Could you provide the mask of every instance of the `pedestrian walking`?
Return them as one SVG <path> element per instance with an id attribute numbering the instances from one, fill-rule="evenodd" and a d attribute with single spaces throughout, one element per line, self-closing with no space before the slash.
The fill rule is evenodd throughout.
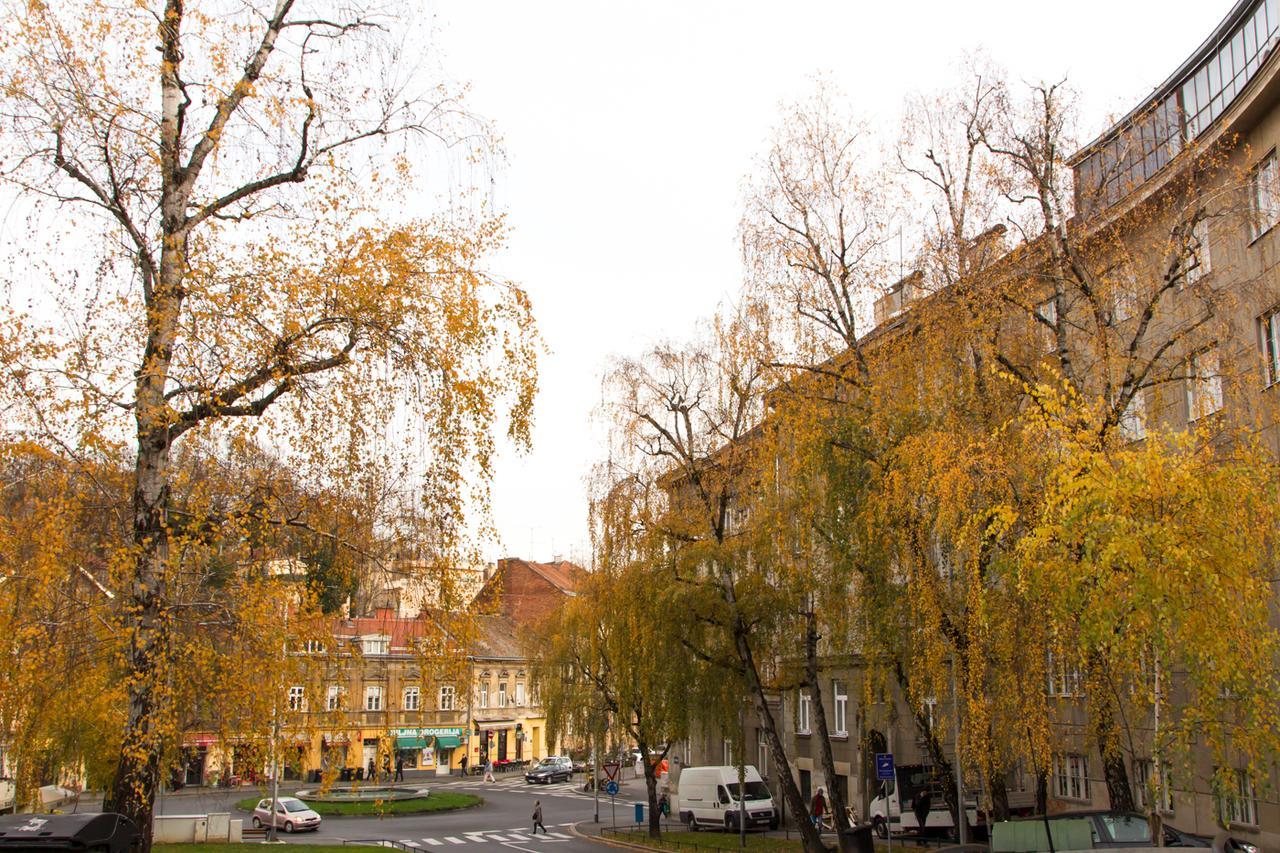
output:
<path id="1" fill-rule="evenodd" d="M 395 777 L 394 781 L 400 782 L 404 782 L 404 760 L 402 755 L 398 755 L 395 764 Z"/>
<path id="2" fill-rule="evenodd" d="M 532 834 L 536 835 L 539 828 L 541 828 L 544 834 L 549 834 L 543 823 L 542 811 L 540 801 L 535 801 L 535 805 L 532 816 L 533 824 L 533 830 Z"/>
<path id="3" fill-rule="evenodd" d="M 487 758 L 486 757 L 484 767 L 484 773 L 483 782 L 497 783 L 493 773 L 493 763 L 491 759 Z"/>
<path id="4" fill-rule="evenodd" d="M 461 775 L 465 777 L 467 775 L 468 761 L 469 756 L 465 754 L 460 758 L 460 765 Z"/>
<path id="5" fill-rule="evenodd" d="M 820 787 L 817 791 L 812 802 L 811 813 L 814 826 L 820 830 L 823 828 L 826 809 L 824 790 Z"/>
<path id="6" fill-rule="evenodd" d="M 371 781 L 376 781 L 376 765 L 374 757 L 370 757 L 367 769 L 367 778 Z"/>
<path id="7" fill-rule="evenodd" d="M 383 774 L 382 778 L 388 782 L 392 781 L 391 759 L 389 754 L 384 754 L 382 768 Z"/>

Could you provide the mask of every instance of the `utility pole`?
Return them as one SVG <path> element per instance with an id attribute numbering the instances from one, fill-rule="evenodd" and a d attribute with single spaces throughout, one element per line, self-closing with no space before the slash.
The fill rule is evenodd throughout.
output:
<path id="1" fill-rule="evenodd" d="M 961 846 L 967 843 L 967 809 L 965 798 L 961 760 L 960 737 L 961 727 L 956 672 L 956 661 L 953 653 L 951 664 L 951 674 L 953 698 L 954 731 L 953 738 L 955 749 L 955 781 L 958 806 L 957 819 L 958 842 Z"/>
<path id="2" fill-rule="evenodd" d="M 466 772 L 465 768 L 470 765 L 472 729 L 472 708 L 474 688 L 474 680 L 473 676 L 474 666 L 474 656 L 466 655 L 467 696 L 466 719 L 463 742 L 465 764 L 463 774 Z"/>
<path id="3" fill-rule="evenodd" d="M 592 772 L 592 786 L 594 805 L 594 823 L 599 824 L 599 758 L 598 735 L 593 731 L 592 738 L 592 763 L 593 767 Z"/>
<path id="4" fill-rule="evenodd" d="M 287 632 L 288 616 L 288 605 L 286 600 L 283 611 L 284 638 L 282 642 L 282 657 L 272 709 L 272 734 L 270 748 L 272 775 L 272 796 L 271 819 L 268 842 L 278 843 L 277 813 L 278 809 L 279 777 L 280 771 L 278 759 L 278 743 L 280 732 L 280 714 L 279 703 L 280 695 L 284 688 L 284 669 L 287 659 L 288 636 Z"/>
<path id="5" fill-rule="evenodd" d="M 741 746 L 738 750 L 738 770 L 739 834 L 740 850 L 745 850 L 746 824 L 745 789 L 745 717 L 744 710 L 740 706 L 738 714 L 739 718 L 740 740 Z"/>

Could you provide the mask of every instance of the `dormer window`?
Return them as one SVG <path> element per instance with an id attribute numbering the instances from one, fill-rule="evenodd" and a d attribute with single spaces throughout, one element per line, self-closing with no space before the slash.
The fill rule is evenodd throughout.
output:
<path id="1" fill-rule="evenodd" d="M 389 654 L 389 637 L 375 635 L 362 638 L 362 650 L 365 655 L 385 655 Z"/>

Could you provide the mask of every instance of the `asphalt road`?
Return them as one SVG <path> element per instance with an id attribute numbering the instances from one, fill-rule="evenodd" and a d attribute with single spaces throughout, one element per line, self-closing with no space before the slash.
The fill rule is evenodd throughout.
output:
<path id="1" fill-rule="evenodd" d="M 280 834 L 280 839 L 289 843 L 341 843 L 345 841 L 393 841 L 425 851 L 457 850 L 461 853 L 485 851 L 528 851 L 545 850 L 551 853 L 599 853 L 604 847 L 574 836 L 569 827 L 577 822 L 593 820 L 594 810 L 592 795 L 580 792 L 581 781 L 546 785 L 527 785 L 521 779 L 504 778 L 495 784 L 486 784 L 476 779 L 452 777 L 426 780 L 421 787 L 478 794 L 486 801 L 479 807 L 451 812 L 399 817 L 325 817 L 318 832 L 293 835 Z M 237 791 L 209 790 L 185 790 L 181 794 L 164 796 L 158 804 L 159 813 L 171 815 L 231 811 L 249 826 L 249 815 L 235 811 L 235 800 L 256 795 L 256 789 L 245 788 Z M 615 802 L 619 827 L 633 821 L 633 802 L 644 799 L 643 785 L 635 780 L 626 780 Z M 535 801 L 541 802 L 547 834 L 532 835 L 531 817 Z M 613 824 L 609 798 L 601 792 L 600 815 L 602 825 Z M 293 791 L 297 783 L 283 789 Z"/>

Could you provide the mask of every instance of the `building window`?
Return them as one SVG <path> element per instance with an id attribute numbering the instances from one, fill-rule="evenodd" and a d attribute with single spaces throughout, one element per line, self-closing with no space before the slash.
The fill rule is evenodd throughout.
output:
<path id="1" fill-rule="evenodd" d="M 291 686 L 288 691 L 288 708 L 292 711 L 305 711 L 305 689 L 301 686 Z"/>
<path id="2" fill-rule="evenodd" d="M 1184 283 L 1190 285 L 1196 283 L 1211 271 L 1211 251 L 1210 247 L 1208 221 L 1202 219 L 1193 227 L 1187 247 L 1187 254 L 1185 260 Z"/>
<path id="3" fill-rule="evenodd" d="M 810 734 L 810 695 L 806 692 L 798 693 L 796 720 L 796 732 L 800 734 Z"/>
<path id="4" fill-rule="evenodd" d="M 769 750 L 768 745 L 759 735 L 757 731 L 758 746 L 757 769 L 761 777 L 767 779 L 768 775 L 769 757 Z"/>
<path id="5" fill-rule="evenodd" d="M 363 653 L 366 655 L 387 655 L 389 652 L 389 638 L 378 636 L 363 638 L 362 643 Z"/>
<path id="6" fill-rule="evenodd" d="M 1267 386 L 1280 382 L 1280 308 L 1259 318 L 1260 335 L 1262 342 L 1263 351 L 1266 362 L 1266 382 Z"/>
<path id="7" fill-rule="evenodd" d="M 521 707 L 525 705 L 526 698 L 525 693 L 525 686 L 523 682 L 517 682 L 515 686 L 515 705 Z"/>
<path id="8" fill-rule="evenodd" d="M 1193 421 L 1218 412 L 1223 407 L 1223 397 L 1219 355 L 1217 347 L 1209 347 L 1190 356 L 1187 363 L 1186 394 L 1187 398 L 1188 420 Z"/>
<path id="9" fill-rule="evenodd" d="M 1132 275 L 1117 269 L 1114 274 L 1116 278 L 1113 295 L 1113 305 L 1111 319 L 1112 323 L 1122 323 L 1132 318 L 1138 311 L 1138 299 L 1136 283 Z"/>
<path id="10" fill-rule="evenodd" d="M 405 687 L 403 699 L 403 710 L 416 711 L 420 709 L 420 689 L 416 686 Z"/>
<path id="11" fill-rule="evenodd" d="M 1050 299 L 1039 304 L 1034 312 L 1037 318 L 1037 327 L 1040 331 L 1047 352 L 1052 353 L 1057 350 L 1057 327 L 1058 321 L 1056 300 Z"/>
<path id="12" fill-rule="evenodd" d="M 1218 812 L 1223 822 L 1254 825 L 1258 825 L 1258 805 L 1256 793 L 1252 779 L 1247 771 L 1238 769 L 1231 772 L 1232 787 L 1223 795 L 1217 797 Z"/>
<path id="13" fill-rule="evenodd" d="M 330 711 L 337 711 L 342 709 L 345 690 L 341 685 L 330 685 L 327 690 L 326 708 Z"/>
<path id="14" fill-rule="evenodd" d="M 732 740 L 726 739 L 722 740 L 722 766 L 734 766 L 736 763 L 734 756 Z"/>
<path id="15" fill-rule="evenodd" d="M 1061 799 L 1069 799 L 1085 801 L 1090 800 L 1087 757 L 1081 754 L 1070 754 L 1063 756 L 1055 757 L 1055 769 L 1056 795 Z"/>
<path id="16" fill-rule="evenodd" d="M 1252 217 L 1252 237 L 1256 239 L 1273 227 L 1280 218 L 1280 198 L 1277 192 L 1277 176 L 1276 155 L 1274 150 L 1264 157 L 1251 172 L 1249 178 L 1250 202 Z"/>
<path id="17" fill-rule="evenodd" d="M 376 685 L 367 685 L 365 692 L 365 711 L 381 711 L 383 708 L 383 703 L 384 687 Z"/>
<path id="18" fill-rule="evenodd" d="M 499 708 L 504 708 L 508 706 L 507 697 L 507 686 L 505 682 L 498 685 L 498 689 L 497 700 Z"/>
<path id="19" fill-rule="evenodd" d="M 1139 390 L 1134 393 L 1129 403 L 1121 414 L 1118 425 L 1122 437 L 1128 441 L 1136 441 L 1146 437 L 1146 424 L 1145 399 L 1143 391 Z"/>
<path id="20" fill-rule="evenodd" d="M 847 723 L 847 709 L 848 701 L 847 688 L 838 680 L 833 680 L 834 730 L 833 734 L 844 736 L 848 734 Z"/>
<path id="21" fill-rule="evenodd" d="M 455 688 L 450 685 L 440 686 L 439 693 L 438 710 L 455 710 Z"/>
<path id="22" fill-rule="evenodd" d="M 1256 71 L 1275 38 L 1279 22 L 1275 2 L 1256 3 L 1256 10 L 1241 22 L 1230 36 L 1223 38 L 1216 50 L 1182 86 L 1183 107 L 1185 112 L 1187 140 L 1194 139 L 1225 111 Z"/>
<path id="23" fill-rule="evenodd" d="M 1084 696 L 1083 675 L 1078 669 L 1059 660 L 1050 652 L 1048 656 L 1046 693 L 1050 696 L 1055 696 L 1067 698 Z"/>
<path id="24" fill-rule="evenodd" d="M 322 641 L 314 640 L 307 640 L 304 644 L 304 653 L 315 655 L 324 654 L 325 650 L 325 646 Z"/>
<path id="25" fill-rule="evenodd" d="M 1169 762 L 1161 762 L 1161 769 L 1157 787 L 1153 759 L 1141 759 L 1134 762 L 1134 767 L 1136 784 L 1135 788 L 1136 804 L 1140 809 L 1145 809 L 1148 802 L 1153 802 L 1155 810 L 1171 816 L 1174 810 L 1170 781 L 1171 766 Z"/>
<path id="26" fill-rule="evenodd" d="M 489 708 L 489 684 L 485 682 L 480 683 L 479 698 L 479 706 L 482 708 Z"/>

